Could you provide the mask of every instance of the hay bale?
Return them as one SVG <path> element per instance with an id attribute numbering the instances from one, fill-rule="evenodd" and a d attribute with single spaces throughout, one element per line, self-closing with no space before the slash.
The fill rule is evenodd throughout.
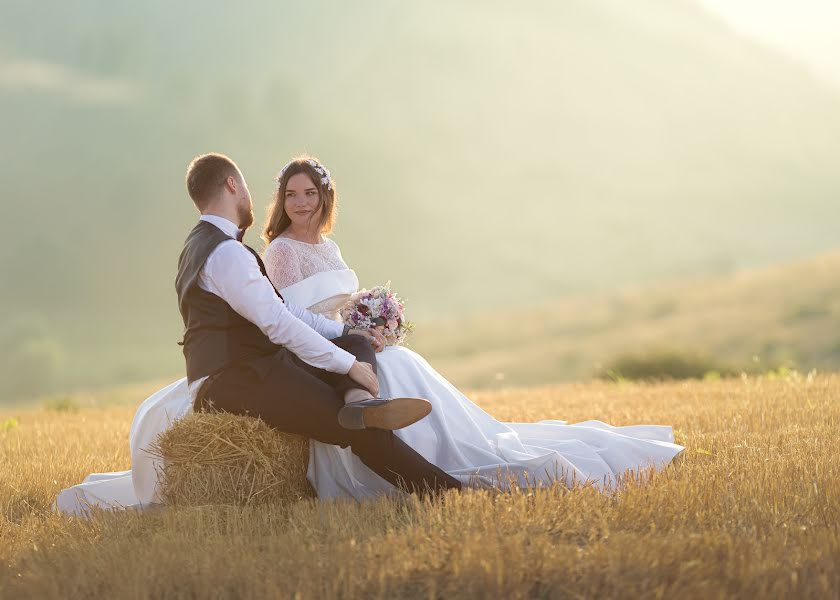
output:
<path id="1" fill-rule="evenodd" d="M 306 476 L 309 447 L 308 439 L 300 436 L 278 432 L 257 418 L 220 412 L 202 412 L 189 414 L 160 435 L 149 451 L 163 459 L 164 465 L 159 475 L 161 501 L 168 505 L 184 505 L 229 504 L 244 505 L 267 502 L 292 501 L 315 496 Z"/>

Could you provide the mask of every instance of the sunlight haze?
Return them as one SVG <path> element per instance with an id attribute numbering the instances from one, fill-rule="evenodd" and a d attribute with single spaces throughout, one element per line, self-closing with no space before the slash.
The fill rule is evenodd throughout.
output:
<path id="1" fill-rule="evenodd" d="M 840 89 L 840 3 L 830 0 L 699 0 L 702 4 L 725 19 L 734 29 L 755 39 L 783 50 L 791 56 L 806 63 L 815 74 L 831 82 Z"/>
<path id="2" fill-rule="evenodd" d="M 0 241 L 0 399 L 23 398 L 87 386 L 139 382 L 184 371 L 179 341 L 183 327 L 173 289 L 177 256 L 197 215 L 183 185 L 186 166 L 195 155 L 215 150 L 233 156 L 248 180 L 257 220 L 244 239 L 260 251 L 260 232 L 278 169 L 293 156 L 306 151 L 319 157 L 336 178 L 339 211 L 333 238 L 364 288 L 390 281 L 417 327 L 416 349 L 441 358 L 469 382 L 496 386 L 518 372 L 545 380 L 588 377 L 628 342 L 619 336 L 608 345 L 593 342 L 603 328 L 636 328 L 617 293 L 706 277 L 718 288 L 738 273 L 814 259 L 836 250 L 840 203 L 840 88 L 825 84 L 836 58 L 837 9 L 826 3 L 780 3 L 649 0 L 542 0 L 519 7 L 498 1 L 399 3 L 377 0 L 289 4 L 258 0 L 244 8 L 220 2 L 197 12 L 195 3 L 29 2 L 18 0 L 0 4 L 0 173 L 4 221 L 14 225 Z M 792 334 L 811 331 L 802 319 L 782 333 L 757 331 L 746 338 L 662 336 L 662 332 L 708 330 L 678 293 L 649 313 L 689 320 L 634 343 L 642 350 L 660 338 L 680 349 L 698 346 L 741 363 L 755 355 L 813 366 L 840 364 L 840 345 L 826 333 L 817 350 Z M 599 298 L 585 309 L 602 311 L 536 323 L 551 335 L 524 342 L 564 348 L 562 356 L 533 372 L 515 348 L 519 323 L 544 310 L 552 315 L 583 298 Z M 466 321 L 492 339 L 493 354 L 472 362 L 458 329 Z M 832 296 L 819 296 L 771 311 L 835 318 Z M 749 314 L 748 299 L 734 295 L 732 314 Z M 597 330 L 580 329 L 583 322 L 598 322 Z"/>

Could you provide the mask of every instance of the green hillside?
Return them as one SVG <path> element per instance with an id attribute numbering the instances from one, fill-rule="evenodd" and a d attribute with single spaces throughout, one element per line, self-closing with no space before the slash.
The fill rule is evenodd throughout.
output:
<path id="1" fill-rule="evenodd" d="M 461 387 L 495 387 L 567 380 L 588 380 L 624 354 L 642 358 L 663 353 L 705 357 L 712 363 L 735 370 L 762 371 L 782 365 L 803 370 L 840 370 L 840 263 L 840 251 L 810 259 L 762 269 L 662 283 L 645 287 L 628 287 L 615 293 L 578 296 L 544 303 L 524 309 L 488 312 L 457 320 L 420 322 L 409 346 L 423 355 L 443 374 Z"/>
<path id="2" fill-rule="evenodd" d="M 134 381 L 180 371 L 179 322 L 172 286 L 176 253 L 195 216 L 183 190 L 183 172 L 191 156 L 209 150 L 227 151 L 242 165 L 262 215 L 275 171 L 295 152 L 310 151 L 324 159 L 337 179 L 342 203 L 335 238 L 365 287 L 390 279 L 421 319 L 532 305 L 540 301 L 677 276 L 716 273 L 814 254 L 835 246 L 840 176 L 840 98 L 786 59 L 735 37 L 727 28 L 688 1 L 644 0 L 630 6 L 617 0 L 538 2 L 522 6 L 499 2 L 357 3 L 199 3 L 15 2 L 0 6 L 0 162 L 6 235 L 0 237 L 2 398 L 117 381 Z"/>

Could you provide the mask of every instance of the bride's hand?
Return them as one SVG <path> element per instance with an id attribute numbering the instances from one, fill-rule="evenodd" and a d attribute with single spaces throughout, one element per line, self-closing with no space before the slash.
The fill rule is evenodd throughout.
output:
<path id="1" fill-rule="evenodd" d="M 356 329 L 350 330 L 349 334 L 355 334 L 367 337 L 376 352 L 380 352 L 384 349 L 386 342 L 383 334 L 377 328 L 371 328 L 367 330 L 358 330 Z"/>

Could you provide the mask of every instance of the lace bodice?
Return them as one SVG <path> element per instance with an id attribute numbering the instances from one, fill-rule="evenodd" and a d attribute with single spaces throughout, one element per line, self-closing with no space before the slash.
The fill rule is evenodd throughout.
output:
<path id="1" fill-rule="evenodd" d="M 339 272 L 350 271 L 342 256 L 338 246 L 332 239 L 322 237 L 323 243 L 312 244 L 283 237 L 275 238 L 264 251 L 263 258 L 268 276 L 276 288 L 286 295 L 283 291 L 318 274 L 332 271 Z M 340 321 L 339 310 L 349 297 L 351 293 L 342 293 L 321 299 L 304 307 L 315 313 L 319 313 L 330 319 Z"/>

